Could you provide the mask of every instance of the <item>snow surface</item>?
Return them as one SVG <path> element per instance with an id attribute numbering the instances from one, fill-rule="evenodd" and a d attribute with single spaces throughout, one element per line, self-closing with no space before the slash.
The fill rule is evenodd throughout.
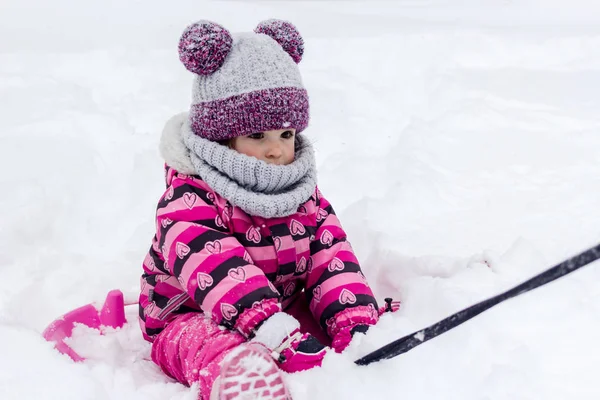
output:
<path id="1" fill-rule="evenodd" d="M 104 336 L 80 328 L 72 343 L 89 361 L 76 365 L 40 337 L 49 322 L 70 309 L 102 298 L 110 289 L 119 288 L 135 299 L 142 259 L 151 242 L 155 204 L 163 189 L 162 164 L 156 147 L 164 121 L 189 106 L 192 76 L 179 63 L 175 46 L 185 25 L 200 18 L 218 21 L 233 31 L 248 31 L 266 17 L 289 19 L 299 27 L 307 45 L 301 68 L 311 99 L 311 125 L 306 132 L 316 144 L 321 188 L 336 208 L 378 297 L 392 296 L 404 302 L 400 312 L 387 316 L 343 354 L 327 356 L 323 368 L 289 376 L 294 399 L 599 399 L 600 263 L 595 263 L 567 277 L 498 306 L 462 326 L 399 357 L 367 367 L 356 367 L 351 361 L 382 345 L 508 288 L 600 241 L 600 4 L 595 0 L 448 0 L 369 2 L 329 2 L 75 1 L 3 0 L 0 8 L 0 266 L 3 278 L 0 303 L 0 400 L 17 399 L 195 399 L 198 393 L 168 379 L 148 360 L 149 348 L 138 331 L 135 309 L 127 311 L 132 323 Z"/>

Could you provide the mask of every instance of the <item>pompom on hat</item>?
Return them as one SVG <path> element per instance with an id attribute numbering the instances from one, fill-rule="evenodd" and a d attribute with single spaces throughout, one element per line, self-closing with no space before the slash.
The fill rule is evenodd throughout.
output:
<path id="1" fill-rule="evenodd" d="M 286 21 L 271 19 L 259 23 L 254 32 L 232 34 L 223 27 L 213 22 L 203 20 L 186 27 L 179 42 L 179 57 L 184 66 L 196 75 L 192 91 L 192 103 L 189 116 L 192 129 L 195 134 L 206 139 L 218 141 L 268 130 L 295 128 L 298 134 L 308 126 L 309 108 L 308 96 L 303 84 L 297 63 L 301 61 L 304 50 L 303 39 L 295 26 Z"/>

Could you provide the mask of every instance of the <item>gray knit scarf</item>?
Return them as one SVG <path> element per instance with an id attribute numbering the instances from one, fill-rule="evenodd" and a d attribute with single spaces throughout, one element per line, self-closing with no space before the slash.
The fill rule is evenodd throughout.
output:
<path id="1" fill-rule="evenodd" d="M 229 201 L 232 205 L 237 206 L 250 215 L 267 218 L 284 217 L 294 214 L 300 205 L 306 202 L 315 191 L 317 181 L 316 167 L 312 145 L 301 135 L 296 135 L 296 147 L 295 160 L 287 165 L 274 165 L 240 153 L 218 143 L 199 137 L 192 132 L 189 120 L 187 118 L 181 129 L 181 135 L 186 147 L 190 150 L 190 158 L 196 172 L 214 191 Z"/>

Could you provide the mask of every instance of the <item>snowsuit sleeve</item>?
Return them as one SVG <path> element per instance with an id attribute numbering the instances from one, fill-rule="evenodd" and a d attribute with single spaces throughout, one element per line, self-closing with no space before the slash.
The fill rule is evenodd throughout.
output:
<path id="1" fill-rule="evenodd" d="M 310 246 L 312 265 L 312 270 L 308 277 L 306 294 L 313 316 L 333 340 L 343 328 L 353 327 L 359 325 L 373 325 L 377 323 L 379 316 L 377 303 L 350 244 L 346 239 L 346 235 L 329 201 L 323 197 L 317 188 L 316 197 L 317 209 L 316 213 L 317 228 L 315 237 Z"/>
<path id="2" fill-rule="evenodd" d="M 223 211 L 216 206 L 214 193 L 203 189 L 196 180 L 189 177 L 176 176 L 172 181 L 157 209 L 157 241 L 164 260 L 164 271 L 176 277 L 182 288 L 213 321 L 228 328 L 237 330 L 247 337 L 251 336 L 255 327 L 271 315 L 281 310 L 281 306 L 278 300 L 279 294 L 266 277 L 263 271 L 254 265 L 246 250 L 229 231 Z"/>

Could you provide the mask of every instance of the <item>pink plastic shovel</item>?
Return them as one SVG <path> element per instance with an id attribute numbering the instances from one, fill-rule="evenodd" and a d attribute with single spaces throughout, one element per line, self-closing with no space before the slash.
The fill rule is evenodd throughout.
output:
<path id="1" fill-rule="evenodd" d="M 86 305 L 69 312 L 53 322 L 44 330 L 43 337 L 48 341 L 55 343 L 55 347 L 59 352 L 67 355 L 76 362 L 85 360 L 70 347 L 65 343 L 65 339 L 71 337 L 73 329 L 76 323 L 79 323 L 94 329 L 98 329 L 102 326 L 106 326 L 116 328 L 122 327 L 126 321 L 125 315 L 123 293 L 119 290 L 113 290 L 108 293 L 103 306 L 99 312 L 93 304 Z"/>

